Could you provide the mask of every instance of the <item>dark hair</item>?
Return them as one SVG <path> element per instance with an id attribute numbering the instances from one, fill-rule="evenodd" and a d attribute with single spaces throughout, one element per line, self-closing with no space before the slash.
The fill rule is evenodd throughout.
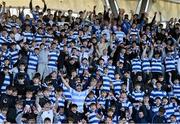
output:
<path id="1" fill-rule="evenodd" d="M 35 79 L 40 79 L 40 77 L 36 75 L 34 75 L 33 79 L 32 77 L 33 81 Z"/>
<path id="2" fill-rule="evenodd" d="M 143 96 L 144 98 L 147 97 L 149 98 L 149 96 L 150 95 L 146 94 Z"/>
<path id="3" fill-rule="evenodd" d="M 42 90 L 44 92 L 50 90 L 46 87 L 43 87 Z"/>
<path id="4" fill-rule="evenodd" d="M 1 111 L 8 111 L 8 107 L 3 107 L 2 106 Z"/>
<path id="5" fill-rule="evenodd" d="M 54 90 L 57 92 L 62 92 L 63 90 L 63 88 L 61 87 L 59 87 Z"/>
<path id="6" fill-rule="evenodd" d="M 159 112 L 165 113 L 165 109 L 162 107 L 160 107 L 159 110 Z"/>
<path id="7" fill-rule="evenodd" d="M 96 103 L 91 103 L 90 106 L 94 106 L 95 105 L 96 107 Z"/>
<path id="8" fill-rule="evenodd" d="M 155 100 L 160 99 L 161 101 L 161 98 L 160 97 L 156 97 Z"/>
<path id="9" fill-rule="evenodd" d="M 2 43 L 1 46 L 7 46 L 7 43 Z"/>
<path id="10" fill-rule="evenodd" d="M 17 101 L 16 100 L 16 104 L 21 105 L 23 105 L 23 101 L 19 101 L 21 100 Z"/>
<path id="11" fill-rule="evenodd" d="M 35 73 L 34 77 L 39 77 L 40 79 L 41 75 L 41 74 L 37 72 L 38 73 Z"/>
<path id="12" fill-rule="evenodd" d="M 44 119 L 44 122 L 50 121 L 51 123 L 51 119 L 47 117 Z"/>
<path id="13" fill-rule="evenodd" d="M 169 117 L 175 117 L 176 119 L 176 115 L 173 114 Z"/>
<path id="14" fill-rule="evenodd" d="M 24 74 L 19 74 L 17 77 L 17 79 L 24 79 L 25 78 Z"/>
<path id="15" fill-rule="evenodd" d="M 27 65 L 23 62 L 21 62 L 20 61 L 19 66 L 22 65 L 26 66 Z"/>
<path id="16" fill-rule="evenodd" d="M 39 5 L 36 5 L 35 8 L 40 8 Z"/>
<path id="17" fill-rule="evenodd" d="M 6 87 L 6 90 L 13 90 L 14 88 L 14 87 L 9 85 L 9 86 Z"/>
<path id="18" fill-rule="evenodd" d="M 74 108 L 77 107 L 75 108 L 79 107 L 75 104 L 71 104 L 70 108 Z"/>
<path id="19" fill-rule="evenodd" d="M 113 110 L 114 109 L 110 108 L 106 111 L 111 112 L 109 111 L 113 112 Z"/>
<path id="20" fill-rule="evenodd" d="M 10 67 L 7 66 L 3 67 L 3 70 L 9 70 L 9 68 Z"/>
<path id="21" fill-rule="evenodd" d="M 143 110 L 139 110 L 138 114 L 140 112 L 144 113 L 144 111 Z"/>

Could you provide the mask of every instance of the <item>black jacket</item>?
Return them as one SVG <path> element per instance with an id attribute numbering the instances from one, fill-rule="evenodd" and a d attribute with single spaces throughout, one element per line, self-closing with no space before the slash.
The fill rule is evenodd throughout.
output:
<path id="1" fill-rule="evenodd" d="M 165 117 L 163 116 L 161 116 L 157 114 L 157 115 L 154 116 L 152 120 L 152 123 L 167 123 L 167 121 Z"/>
<path id="2" fill-rule="evenodd" d="M 19 113 L 23 111 L 18 112 L 16 109 L 17 108 L 11 108 L 8 110 L 7 117 L 7 121 L 12 123 L 16 123 L 16 118 Z"/>
<path id="3" fill-rule="evenodd" d="M 141 118 L 137 118 L 136 123 L 148 123 L 148 122 L 145 117 Z"/>
<path id="4" fill-rule="evenodd" d="M 68 62 L 66 64 L 65 62 L 66 72 L 67 70 L 67 75 L 70 76 L 73 69 L 74 70 L 75 70 L 80 67 L 80 63 L 79 62 L 75 62 L 73 65 Z"/>
<path id="5" fill-rule="evenodd" d="M 4 72 L 0 72 L 0 88 L 3 83 L 5 78 L 5 76 Z M 10 78 L 10 82 L 12 85 L 13 81 L 13 75 L 9 73 Z"/>
<path id="6" fill-rule="evenodd" d="M 78 123 L 81 119 L 82 121 L 82 115 L 79 113 L 78 112 L 74 113 L 71 111 L 69 111 L 68 114 L 68 119 L 72 118 L 73 119 L 73 123 Z"/>
<path id="7" fill-rule="evenodd" d="M 11 108 L 15 107 L 15 105 L 16 97 L 3 93 L 4 94 L 0 94 L 0 108 L 6 107 Z"/>

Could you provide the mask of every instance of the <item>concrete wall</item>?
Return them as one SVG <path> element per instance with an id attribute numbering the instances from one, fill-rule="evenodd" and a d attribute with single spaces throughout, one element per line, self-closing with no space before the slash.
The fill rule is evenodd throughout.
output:
<path id="1" fill-rule="evenodd" d="M 120 8 L 121 8 L 125 9 L 125 13 L 128 14 L 130 14 L 130 10 L 133 10 L 135 13 L 138 2 L 138 0 L 117 0 L 117 2 Z"/>
<path id="2" fill-rule="evenodd" d="M 101 2 L 105 0 L 45 0 L 48 6 L 48 8 L 52 8 L 56 9 L 65 10 L 71 9 L 75 11 L 76 12 L 80 12 L 78 11 L 82 10 L 92 11 L 94 5 L 98 6 L 97 7 L 97 11 L 103 11 L 103 2 Z M 151 4 L 149 8 L 149 16 L 152 18 L 155 11 L 160 11 L 162 12 L 163 20 L 169 20 L 170 17 L 180 17 L 180 4 L 178 4 L 171 2 L 166 2 L 169 0 L 153 0 L 157 2 Z M 120 8 L 124 8 L 127 14 L 130 14 L 130 10 L 134 10 L 135 12 L 138 2 L 138 0 L 117 0 L 118 4 Z M 11 5 L 12 6 L 24 6 L 28 7 L 29 3 L 30 0 L 3 0 L 7 2 L 7 6 Z M 33 0 L 33 5 L 39 5 L 42 7 L 43 5 L 41 1 L 42 0 Z M 157 18 L 158 20 L 158 17 Z"/>
<path id="3" fill-rule="evenodd" d="M 148 13 L 150 18 L 151 19 L 152 19 L 155 12 L 161 11 L 162 15 L 162 19 L 163 21 L 168 20 L 172 17 L 176 18 L 180 18 L 180 4 L 174 3 L 175 2 L 170 2 L 167 0 L 154 0 L 155 2 L 150 4 Z M 129 13 L 131 9 L 135 11 L 136 11 L 137 3 L 138 5 L 138 0 L 117 0 L 120 8 L 124 8 L 127 14 L 131 14 Z M 157 16 L 157 21 L 159 18 L 159 16 Z"/>
<path id="4" fill-rule="evenodd" d="M 161 11 L 162 15 L 162 20 L 168 20 L 172 17 L 176 18 L 180 18 L 180 4 L 175 3 L 167 1 L 168 0 L 156 0 L 156 2 L 152 3 L 149 8 L 149 16 L 152 17 L 153 17 L 154 12 L 159 11 Z"/>
<path id="5" fill-rule="evenodd" d="M 97 7 L 97 11 L 99 11 L 103 10 L 103 4 L 102 0 L 45 0 L 48 6 L 48 8 L 58 9 L 63 10 L 73 9 L 76 12 L 80 12 L 78 11 L 83 10 L 87 9 L 85 10 L 90 11 L 92 10 L 94 5 L 98 6 Z M 7 4 L 8 7 L 10 5 L 14 7 L 20 6 L 23 6 L 28 7 L 29 5 L 29 1 L 31 0 L 4 0 Z M 41 0 L 33 0 L 33 4 L 34 6 L 36 5 L 40 5 L 42 7 L 43 5 Z"/>

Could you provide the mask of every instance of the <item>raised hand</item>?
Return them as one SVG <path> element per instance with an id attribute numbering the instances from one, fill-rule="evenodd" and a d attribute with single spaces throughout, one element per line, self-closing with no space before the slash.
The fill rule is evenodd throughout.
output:
<path id="1" fill-rule="evenodd" d="M 159 10 L 159 15 L 161 15 L 162 14 Z"/>
<path id="2" fill-rule="evenodd" d="M 131 12 L 129 13 L 134 14 L 134 11 L 132 10 L 129 11 Z"/>
<path id="3" fill-rule="evenodd" d="M 62 75 L 61 72 L 59 70 L 58 74 L 61 78 Z"/>
<path id="4" fill-rule="evenodd" d="M 125 13 L 125 9 L 122 9 L 122 13 L 124 14 Z"/>
<path id="5" fill-rule="evenodd" d="M 20 12 L 21 7 L 17 7 L 17 8 Z"/>
<path id="6" fill-rule="evenodd" d="M 94 86 L 92 87 L 96 86 L 97 82 L 95 79 L 91 82 L 91 86 Z"/>
<path id="7" fill-rule="evenodd" d="M 92 8 L 96 9 L 96 5 Z"/>
<path id="8" fill-rule="evenodd" d="M 176 18 L 175 17 L 174 22 L 177 22 L 178 19 Z"/>
<path id="9" fill-rule="evenodd" d="M 171 78 L 172 74 L 170 71 L 168 74 Z"/>
<path id="10" fill-rule="evenodd" d="M 6 2 L 3 1 L 2 4 L 4 7 L 6 4 Z"/>

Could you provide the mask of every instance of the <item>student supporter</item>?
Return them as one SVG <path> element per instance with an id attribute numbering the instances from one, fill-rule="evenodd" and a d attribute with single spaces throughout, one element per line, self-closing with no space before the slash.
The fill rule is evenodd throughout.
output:
<path id="1" fill-rule="evenodd" d="M 106 6 L 104 6 L 104 13 L 96 13 L 96 6 L 94 6 L 92 12 L 80 11 L 78 17 L 73 17 L 73 10 L 68 10 L 67 15 L 58 10 L 53 13 L 52 9 L 48 9 L 45 0 L 42 0 L 44 7 L 42 11 L 38 5 L 33 9 L 32 5 L 33 1 L 30 0 L 30 11 L 33 16 L 25 15 L 24 8 L 17 10 L 19 14 L 14 16 L 3 1 L 0 14 L 0 83 L 0 123 L 15 123 L 19 124 L 34 123 L 43 123 L 48 124 L 53 123 L 57 124 L 68 123 L 93 123 L 97 124 L 104 123 L 111 123 L 115 124 L 122 123 L 180 123 L 180 94 L 179 90 L 180 72 L 179 44 L 180 36 L 180 20 L 174 19 L 170 19 L 164 27 L 156 17 L 158 13 L 155 12 L 153 19 L 149 23 L 149 18 L 147 13 L 135 14 L 131 10 L 131 15 L 125 14 L 125 10 L 119 8 L 119 13 L 117 17 L 110 13 Z"/>
<path id="2" fill-rule="evenodd" d="M 27 69 L 28 67 L 27 72 L 28 74 L 30 79 L 30 81 L 35 74 L 37 69 L 38 62 L 38 58 L 40 58 L 38 56 L 39 52 L 39 48 L 35 48 L 34 51 L 33 51 L 29 53 L 28 65 Z"/>
<path id="3" fill-rule="evenodd" d="M 72 103 L 77 105 L 78 109 L 77 107 L 78 112 L 83 113 L 83 106 L 85 99 L 89 93 L 94 87 L 96 84 L 96 82 L 92 80 L 91 85 L 92 86 L 88 87 L 90 88 L 84 91 L 82 91 L 82 87 L 81 84 L 76 84 L 76 90 L 72 89 L 66 81 L 62 76 L 61 74 L 61 77 L 62 81 L 69 90 L 71 94 L 72 99 Z"/>
<path id="4" fill-rule="evenodd" d="M 12 85 L 13 80 L 13 76 L 9 71 L 9 66 L 8 68 L 7 66 L 3 68 L 3 70 L 0 75 L 0 79 L 1 83 L 0 81 L 1 86 L 0 84 L 1 89 L 1 93 L 5 93 L 6 91 L 7 86 Z"/>
<path id="5" fill-rule="evenodd" d="M 165 111 L 166 110 L 162 107 L 160 107 L 157 114 L 155 114 L 152 120 L 152 123 L 167 123 L 167 120 L 166 120 L 164 115 Z"/>
<path id="6" fill-rule="evenodd" d="M 48 57 L 49 53 L 48 48 L 44 45 L 46 44 L 42 43 L 40 45 L 40 49 L 39 53 L 38 62 L 37 72 L 39 72 L 41 76 L 41 79 L 45 79 L 45 78 L 48 74 Z"/>

